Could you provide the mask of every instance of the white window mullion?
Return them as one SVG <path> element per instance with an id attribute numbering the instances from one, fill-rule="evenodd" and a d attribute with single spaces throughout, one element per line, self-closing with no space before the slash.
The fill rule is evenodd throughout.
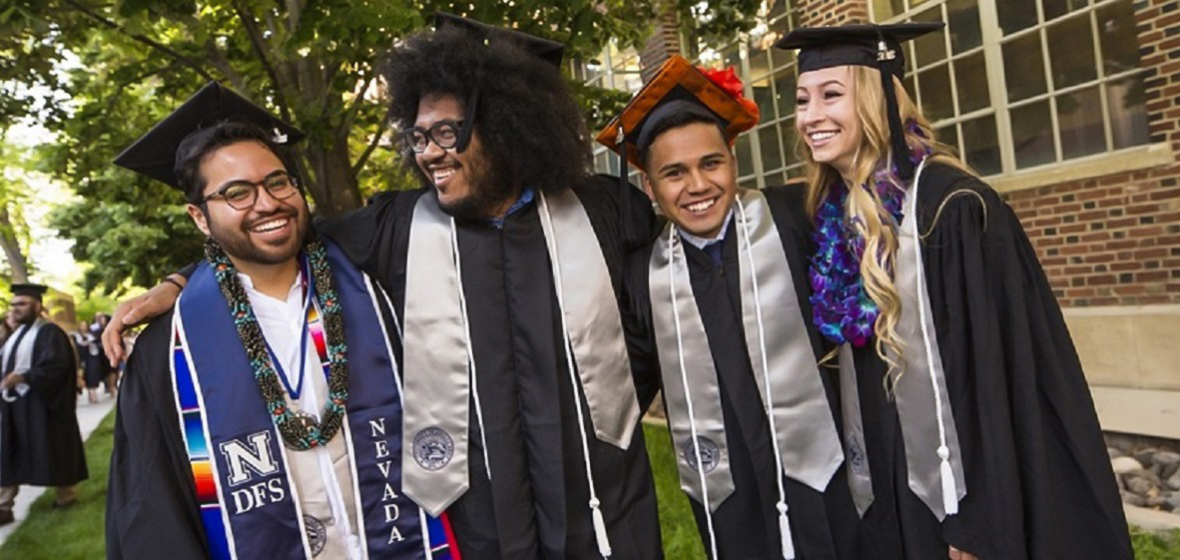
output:
<path id="1" fill-rule="evenodd" d="M 1016 169 L 1014 144 L 1012 140 L 1012 129 L 1010 115 L 1008 108 L 1008 94 L 1001 41 L 1003 37 L 998 18 L 998 11 L 994 0 L 982 0 L 978 3 L 985 67 L 991 104 L 994 109 L 998 146 L 1000 150 L 1001 166 L 1001 174 L 1010 173 Z"/>
<path id="2" fill-rule="evenodd" d="M 1114 149 L 1113 136 L 1106 83 L 1105 68 L 1103 61 L 1103 45 L 1099 39 L 1097 28 L 1097 20 L 1098 8 L 1092 8 L 1089 14 L 1095 65 L 1098 78 L 1098 87 L 1100 99 L 1103 126 L 1105 141 L 1105 151 L 1109 152 Z"/>

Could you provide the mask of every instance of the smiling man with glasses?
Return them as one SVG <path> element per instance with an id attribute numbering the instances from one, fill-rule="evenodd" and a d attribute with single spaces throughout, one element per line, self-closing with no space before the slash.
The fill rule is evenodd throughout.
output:
<path id="1" fill-rule="evenodd" d="M 394 560 L 450 557 L 441 523 L 422 514 L 401 492 L 401 388 L 388 335 L 393 323 L 387 300 L 335 245 L 319 237 L 311 227 L 308 206 L 274 136 L 294 143 L 304 134 L 215 83 L 206 87 L 116 159 L 116 163 L 185 191 L 188 213 L 205 237 L 206 261 L 197 266 L 171 313 L 156 318 L 141 335 L 129 362 L 120 397 L 107 504 L 107 549 L 109 558 L 153 558 L 167 542 L 169 558 L 378 558 Z"/>

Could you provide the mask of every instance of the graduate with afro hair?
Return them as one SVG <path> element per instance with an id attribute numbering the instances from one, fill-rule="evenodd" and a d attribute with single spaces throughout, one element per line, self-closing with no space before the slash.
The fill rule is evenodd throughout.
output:
<path id="1" fill-rule="evenodd" d="M 642 191 L 590 173 L 590 140 L 582 115 L 560 71 L 561 44 L 455 17 L 440 16 L 435 31 L 412 36 L 395 48 L 384 65 L 392 123 L 400 130 L 404 160 L 424 183 L 419 190 L 379 194 L 370 206 L 348 216 L 319 223 L 320 229 L 389 290 L 404 333 L 400 353 L 406 412 L 401 467 L 404 493 L 449 527 L 463 559 L 602 558 L 662 558 L 654 488 L 639 420 L 659 387 L 656 369 L 630 356 L 646 356 L 650 344 L 627 333 L 640 332 L 622 311 L 624 256 L 647 241 L 655 225 L 650 203 Z"/>
<path id="2" fill-rule="evenodd" d="M 474 116 L 463 123 L 480 138 L 486 160 L 490 163 L 488 187 L 493 191 L 483 196 L 515 197 L 523 184 L 548 192 L 567 188 L 584 179 L 591 164 L 591 148 L 581 109 L 571 95 L 564 78 L 549 62 L 508 41 L 484 42 L 463 28 L 448 25 L 436 32 L 412 36 L 384 65 L 384 75 L 391 96 L 390 119 L 402 131 L 413 128 L 422 99 L 444 95 L 460 100 L 460 109 Z M 405 162 L 417 171 L 424 171 L 410 146 L 405 145 Z M 423 181 L 431 182 L 423 172 Z"/>

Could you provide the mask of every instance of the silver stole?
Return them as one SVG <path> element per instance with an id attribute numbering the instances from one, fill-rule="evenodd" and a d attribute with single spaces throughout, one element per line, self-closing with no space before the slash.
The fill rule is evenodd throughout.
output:
<path id="1" fill-rule="evenodd" d="M 822 492 L 843 460 L 839 439 L 794 287 L 791 273 L 776 226 L 763 194 L 755 190 L 740 189 L 736 203 L 739 246 L 743 326 L 749 358 L 770 424 L 783 474 Z M 669 223 L 654 247 L 649 275 L 652 311 L 670 425 L 679 453 L 678 467 L 683 490 L 699 502 L 714 510 L 734 489 L 728 458 L 717 373 L 693 291 L 680 237 Z M 705 477 L 696 470 L 698 449 Z M 699 489 L 707 485 L 707 502 Z"/>
<path id="2" fill-rule="evenodd" d="M 907 465 L 908 486 L 940 521 L 958 512 L 958 502 L 966 495 L 960 447 L 949 397 L 925 280 L 918 229 L 917 203 L 921 174 L 926 162 L 920 164 L 904 201 L 904 215 L 899 232 L 899 246 L 895 262 L 894 283 L 901 298 L 901 311 L 896 330 L 906 352 L 904 359 L 891 356 L 905 367 L 894 388 L 895 403 L 903 436 Z M 851 374 L 841 376 L 849 379 L 856 395 L 856 377 L 849 352 L 841 352 L 841 370 L 847 367 Z M 858 406 L 852 419 L 846 406 L 846 431 L 860 430 L 863 425 Z M 857 481 L 850 477 L 854 498 L 858 495 Z"/>
<path id="3" fill-rule="evenodd" d="M 475 402 L 477 419 L 482 422 L 479 406 L 478 377 L 470 344 L 456 234 L 452 218 L 439 208 L 436 191 L 424 193 L 415 205 L 409 239 L 404 321 L 405 444 L 402 454 L 405 492 L 430 514 L 437 516 L 468 489 L 469 401 Z M 560 263 L 562 271 L 556 287 L 564 296 L 563 321 L 596 436 L 601 440 L 626 450 L 641 413 L 636 395 L 615 294 L 598 239 L 577 196 L 568 188 L 561 193 L 539 196 L 552 221 L 542 218 L 551 263 Z"/>
<path id="4" fill-rule="evenodd" d="M 844 451 L 846 459 L 845 465 L 852 496 L 859 515 L 863 516 L 873 501 L 874 497 L 863 429 L 863 424 L 855 368 L 851 346 L 845 342 L 839 349 L 839 373 L 841 392 L 841 406 L 844 423 Z"/>
<path id="5" fill-rule="evenodd" d="M 12 372 L 0 371 L 0 378 L 12 373 L 22 374 L 31 369 L 33 352 L 36 339 L 42 326 L 49 322 L 44 319 L 38 317 L 32 324 L 24 325 L 13 331 L 0 351 L 0 365 L 6 365 L 11 354 L 15 352 L 14 368 Z M 5 389 L 0 396 L 6 402 L 14 402 L 28 393 L 32 387 L 26 383 L 20 383 L 10 389 Z M 28 329 L 21 339 L 19 347 L 15 344 L 21 329 Z"/>

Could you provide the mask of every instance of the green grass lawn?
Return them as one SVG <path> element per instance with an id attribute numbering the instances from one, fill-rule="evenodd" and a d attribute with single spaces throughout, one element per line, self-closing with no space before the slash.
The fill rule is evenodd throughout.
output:
<path id="1" fill-rule="evenodd" d="M 52 510 L 53 491 L 49 491 L 35 502 L 28 518 L 0 547 L 0 558 L 30 560 L 86 560 L 103 558 L 105 554 L 104 527 L 105 503 L 109 463 L 113 439 L 114 413 L 103 421 L 86 442 L 86 453 L 91 478 L 80 485 L 78 504 L 64 511 Z M 663 542 L 667 558 L 677 560 L 702 560 L 706 558 L 687 499 L 680 489 L 675 466 L 675 457 L 666 427 L 644 424 L 644 431 L 655 477 Z M 1180 530 L 1160 535 L 1132 529 L 1136 560 L 1180 560 Z"/>
<path id="2" fill-rule="evenodd" d="M 706 556 L 687 497 L 681 490 L 676 467 L 676 459 L 667 427 L 644 423 L 645 437 L 656 485 L 662 541 L 667 558 L 678 560 L 704 560 Z"/>
<path id="3" fill-rule="evenodd" d="M 113 443 L 114 411 L 112 411 L 91 434 L 85 445 L 89 479 L 79 485 L 78 503 L 67 509 L 59 511 L 51 508 L 56 493 L 50 488 L 35 501 L 27 518 L 0 548 L 0 558 L 34 560 L 85 560 L 105 558 L 104 519 L 109 464 Z M 21 491 L 31 490 L 27 487 Z"/>

